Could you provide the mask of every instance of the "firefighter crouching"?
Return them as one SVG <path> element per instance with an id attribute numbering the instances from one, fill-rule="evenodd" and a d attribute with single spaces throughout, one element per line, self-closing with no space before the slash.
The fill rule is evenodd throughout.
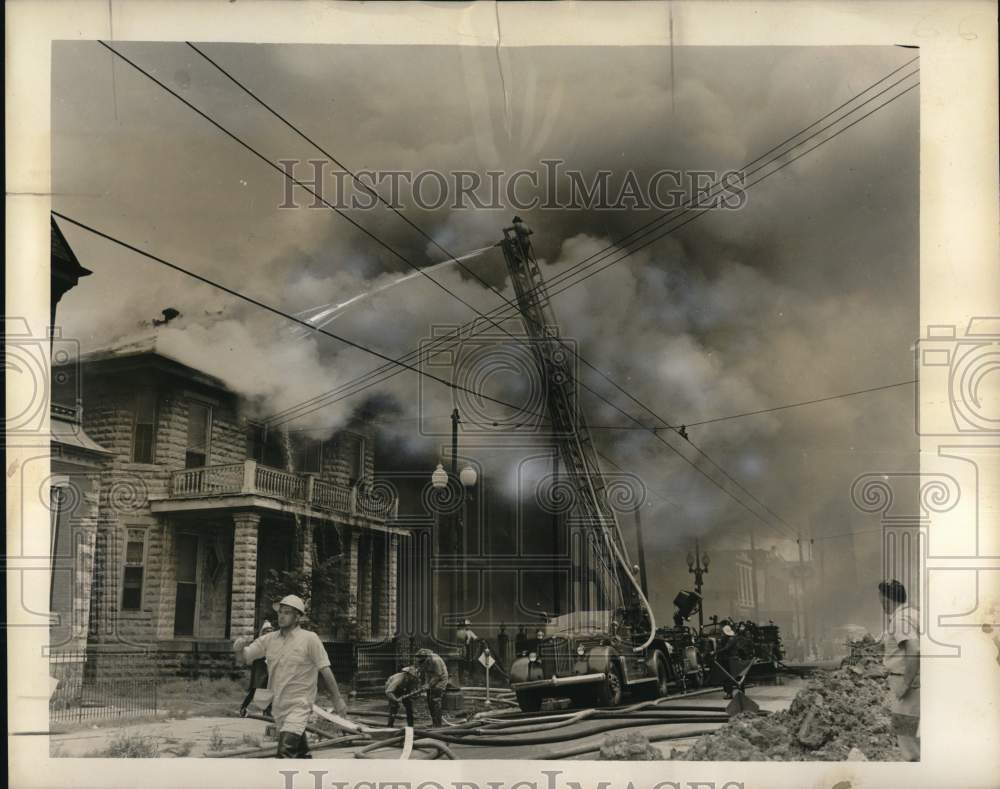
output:
<path id="1" fill-rule="evenodd" d="M 400 704 L 404 707 L 406 716 L 406 724 L 410 727 L 414 726 L 413 697 L 422 688 L 418 669 L 413 666 L 406 666 L 401 671 L 390 676 L 385 686 L 385 694 L 389 702 L 388 726 L 393 728 Z"/>
<path id="2" fill-rule="evenodd" d="M 427 702 L 434 727 L 443 727 L 443 707 L 444 695 L 448 682 L 448 673 L 447 668 L 442 658 L 431 650 L 423 647 L 416 653 L 416 661 L 422 682 L 427 688 Z"/>

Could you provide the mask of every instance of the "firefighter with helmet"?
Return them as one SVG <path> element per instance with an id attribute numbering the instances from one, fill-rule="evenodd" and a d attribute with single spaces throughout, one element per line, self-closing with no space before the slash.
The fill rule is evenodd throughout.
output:
<path id="1" fill-rule="evenodd" d="M 434 727 L 440 727 L 444 726 L 443 715 L 443 702 L 445 690 L 448 684 L 448 671 L 444 660 L 430 649 L 423 648 L 417 651 L 415 660 L 422 682 L 427 688 L 427 702 Z"/>

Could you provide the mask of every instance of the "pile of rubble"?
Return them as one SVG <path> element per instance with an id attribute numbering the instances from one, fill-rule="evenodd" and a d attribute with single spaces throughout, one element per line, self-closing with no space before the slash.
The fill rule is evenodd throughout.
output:
<path id="1" fill-rule="evenodd" d="M 866 661 L 870 659 L 881 659 L 884 652 L 884 642 L 874 639 L 870 634 L 866 634 L 863 638 L 856 640 L 849 640 L 847 644 L 849 651 L 849 655 L 844 662 L 846 664 L 855 664 Z"/>
<path id="2" fill-rule="evenodd" d="M 879 659 L 868 656 L 835 671 L 818 673 L 796 696 L 788 710 L 766 715 L 739 715 L 717 731 L 699 738 L 686 753 L 672 752 L 671 758 L 712 761 L 834 761 L 853 760 L 892 761 L 901 759 L 893 732 L 886 670 Z"/>

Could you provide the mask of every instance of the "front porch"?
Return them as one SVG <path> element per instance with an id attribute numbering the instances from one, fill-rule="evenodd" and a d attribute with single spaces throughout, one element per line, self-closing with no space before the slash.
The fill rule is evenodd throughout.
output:
<path id="1" fill-rule="evenodd" d="M 396 595 L 400 530 L 384 526 L 358 527 L 312 510 L 310 517 L 267 506 L 239 508 L 225 508 L 223 497 L 209 499 L 214 506 L 164 511 L 172 502 L 163 499 L 159 517 L 163 527 L 162 559 L 156 621 L 156 640 L 161 643 L 226 641 L 255 635 L 266 618 L 275 623 L 274 603 L 287 592 L 289 583 L 309 601 L 308 624 L 325 641 L 363 641 L 392 638 L 397 628 Z"/>
<path id="2" fill-rule="evenodd" d="M 240 463 L 186 469 L 172 473 L 168 495 L 152 499 L 153 512 L 191 512 L 208 509 L 247 507 L 302 516 L 334 516 L 340 522 L 359 527 L 384 525 L 397 517 L 398 498 L 379 486 L 343 485 L 320 478 L 314 474 L 299 474 L 262 465 L 253 460 L 246 460 Z"/>

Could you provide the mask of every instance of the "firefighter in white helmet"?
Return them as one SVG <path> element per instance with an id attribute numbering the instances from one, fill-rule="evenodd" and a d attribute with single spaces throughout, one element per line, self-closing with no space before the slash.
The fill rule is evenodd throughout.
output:
<path id="1" fill-rule="evenodd" d="M 279 601 L 277 616 L 279 629 L 260 637 L 247 646 L 245 638 L 238 638 L 233 644 L 238 663 L 250 663 L 262 657 L 266 658 L 269 675 L 268 688 L 273 692 L 272 713 L 279 730 L 277 758 L 311 758 L 305 731 L 317 693 L 317 680 L 320 675 L 332 700 L 335 713 L 345 716 L 347 708 L 330 667 L 330 660 L 318 636 L 299 627 L 299 622 L 305 612 L 304 602 L 297 595 L 287 595 Z"/>

